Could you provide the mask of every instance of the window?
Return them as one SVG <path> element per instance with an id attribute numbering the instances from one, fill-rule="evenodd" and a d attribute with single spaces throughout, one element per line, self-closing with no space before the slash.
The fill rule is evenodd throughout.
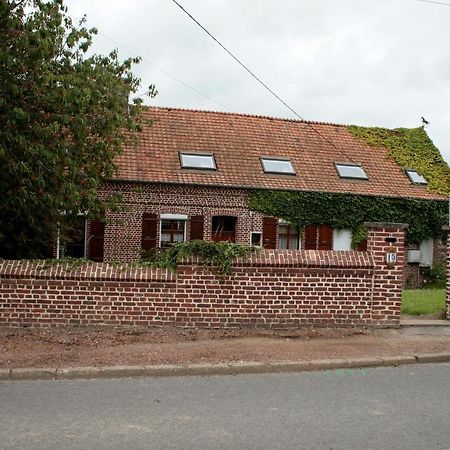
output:
<path id="1" fill-rule="evenodd" d="M 428 184 L 427 180 L 415 170 L 409 169 L 408 170 L 407 168 L 406 173 L 413 184 L 426 185 Z"/>
<path id="2" fill-rule="evenodd" d="M 280 222 L 278 231 L 279 241 L 279 249 L 284 249 L 299 250 L 299 233 L 298 228 L 290 224 L 284 222 Z"/>
<path id="3" fill-rule="evenodd" d="M 265 173 L 295 175 L 295 172 L 292 163 L 289 159 L 277 158 L 270 158 L 262 157 L 261 162 L 263 169 Z"/>
<path id="4" fill-rule="evenodd" d="M 215 159 L 213 154 L 189 153 L 180 153 L 180 160 L 182 168 L 196 169 L 211 170 L 217 170 Z"/>
<path id="5" fill-rule="evenodd" d="M 76 220 L 72 227 L 65 232 L 64 236 L 61 236 L 58 243 L 58 251 L 57 249 L 58 258 L 70 257 L 75 258 L 84 258 L 86 255 L 86 218 L 80 215 Z"/>
<path id="6" fill-rule="evenodd" d="M 214 216 L 212 219 L 212 239 L 214 242 L 225 241 L 235 242 L 235 235 L 237 218 L 232 216 Z"/>
<path id="7" fill-rule="evenodd" d="M 185 241 L 185 232 L 186 220 L 168 219 L 161 219 L 161 236 L 160 241 L 161 247 L 168 247 L 177 243 Z"/>
<path id="8" fill-rule="evenodd" d="M 257 246 L 261 247 L 262 245 L 262 233 L 260 232 L 251 232 L 251 245 L 253 246 Z"/>
<path id="9" fill-rule="evenodd" d="M 368 180 L 368 177 L 362 166 L 354 164 L 342 163 L 335 163 L 335 166 L 338 173 L 339 177 L 345 179 L 349 179 Z"/>

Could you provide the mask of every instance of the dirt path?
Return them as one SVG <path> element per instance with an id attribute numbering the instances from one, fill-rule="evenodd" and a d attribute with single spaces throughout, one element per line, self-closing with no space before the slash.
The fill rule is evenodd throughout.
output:
<path id="1" fill-rule="evenodd" d="M 450 351 L 450 336 L 401 335 L 398 330 L 328 329 L 274 332 L 276 331 L 194 331 L 170 328 L 154 329 L 108 329 L 104 328 L 74 329 L 10 329 L 0 328 L 0 368 L 39 367 L 60 367 L 167 364 L 214 363 L 244 361 L 267 362 L 290 361 L 302 361 L 316 359 L 327 359 L 407 355 Z"/>

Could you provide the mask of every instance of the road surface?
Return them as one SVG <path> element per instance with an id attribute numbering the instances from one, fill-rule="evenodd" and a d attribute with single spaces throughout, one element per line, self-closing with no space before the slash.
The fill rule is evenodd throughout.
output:
<path id="1" fill-rule="evenodd" d="M 20 382 L 0 382 L 0 449 L 297 449 L 450 449 L 450 364 L 435 364 L 372 369 L 342 370 L 311 373 L 174 378 Z"/>

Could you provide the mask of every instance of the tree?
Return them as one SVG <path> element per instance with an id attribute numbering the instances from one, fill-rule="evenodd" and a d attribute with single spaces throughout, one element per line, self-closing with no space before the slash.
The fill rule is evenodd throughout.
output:
<path id="1" fill-rule="evenodd" d="M 78 24 L 74 24 L 62 0 L 0 0 L 0 252 L 0 257 L 7 258 L 41 257 L 60 231 L 66 229 L 82 212 L 93 218 L 102 218 L 107 210 L 117 204 L 117 198 L 99 198 L 98 190 L 102 181 L 111 177 L 115 170 L 114 159 L 126 145 L 131 145 L 132 136 L 141 128 L 140 117 L 141 99 L 136 99 L 129 105 L 130 95 L 136 92 L 140 82 L 131 72 L 132 65 L 140 58 L 130 58 L 120 63 L 116 50 L 106 56 L 86 54 L 97 30 L 85 28 L 85 17 Z"/>

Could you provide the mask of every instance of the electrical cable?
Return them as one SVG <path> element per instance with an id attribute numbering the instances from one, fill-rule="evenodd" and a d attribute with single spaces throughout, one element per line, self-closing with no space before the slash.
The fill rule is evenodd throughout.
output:
<path id="1" fill-rule="evenodd" d="M 219 102 L 204 93 L 163 69 L 155 65 L 145 58 L 141 57 L 138 53 L 124 46 L 117 41 L 103 33 L 97 30 L 97 35 L 101 36 L 124 50 L 129 53 L 134 55 L 140 57 L 141 61 L 145 63 L 155 70 L 156 70 L 177 82 L 178 83 L 189 89 L 213 103 L 228 111 L 231 111 L 231 109 Z M 137 98 L 141 95 L 147 94 L 148 88 L 142 94 L 138 94 L 133 98 Z"/>
<path id="2" fill-rule="evenodd" d="M 436 4 L 437 5 L 450 6 L 450 3 L 441 2 L 430 0 L 418 0 L 418 1 L 426 3 Z"/>
<path id="3" fill-rule="evenodd" d="M 338 151 L 354 164 L 360 165 L 350 157 L 340 148 L 325 136 L 315 127 L 301 116 L 266 84 L 256 75 L 226 47 L 192 15 L 176 0 L 171 1 L 176 5 L 210 37 L 229 55 L 243 68 L 259 83 L 279 101 L 295 115 L 299 119 L 310 128 L 326 142 Z M 403 198 L 404 196 L 400 195 L 396 190 L 385 184 L 382 180 L 378 179 L 378 181 L 392 193 L 396 196 Z M 371 177 L 376 179 L 372 173 Z"/>

